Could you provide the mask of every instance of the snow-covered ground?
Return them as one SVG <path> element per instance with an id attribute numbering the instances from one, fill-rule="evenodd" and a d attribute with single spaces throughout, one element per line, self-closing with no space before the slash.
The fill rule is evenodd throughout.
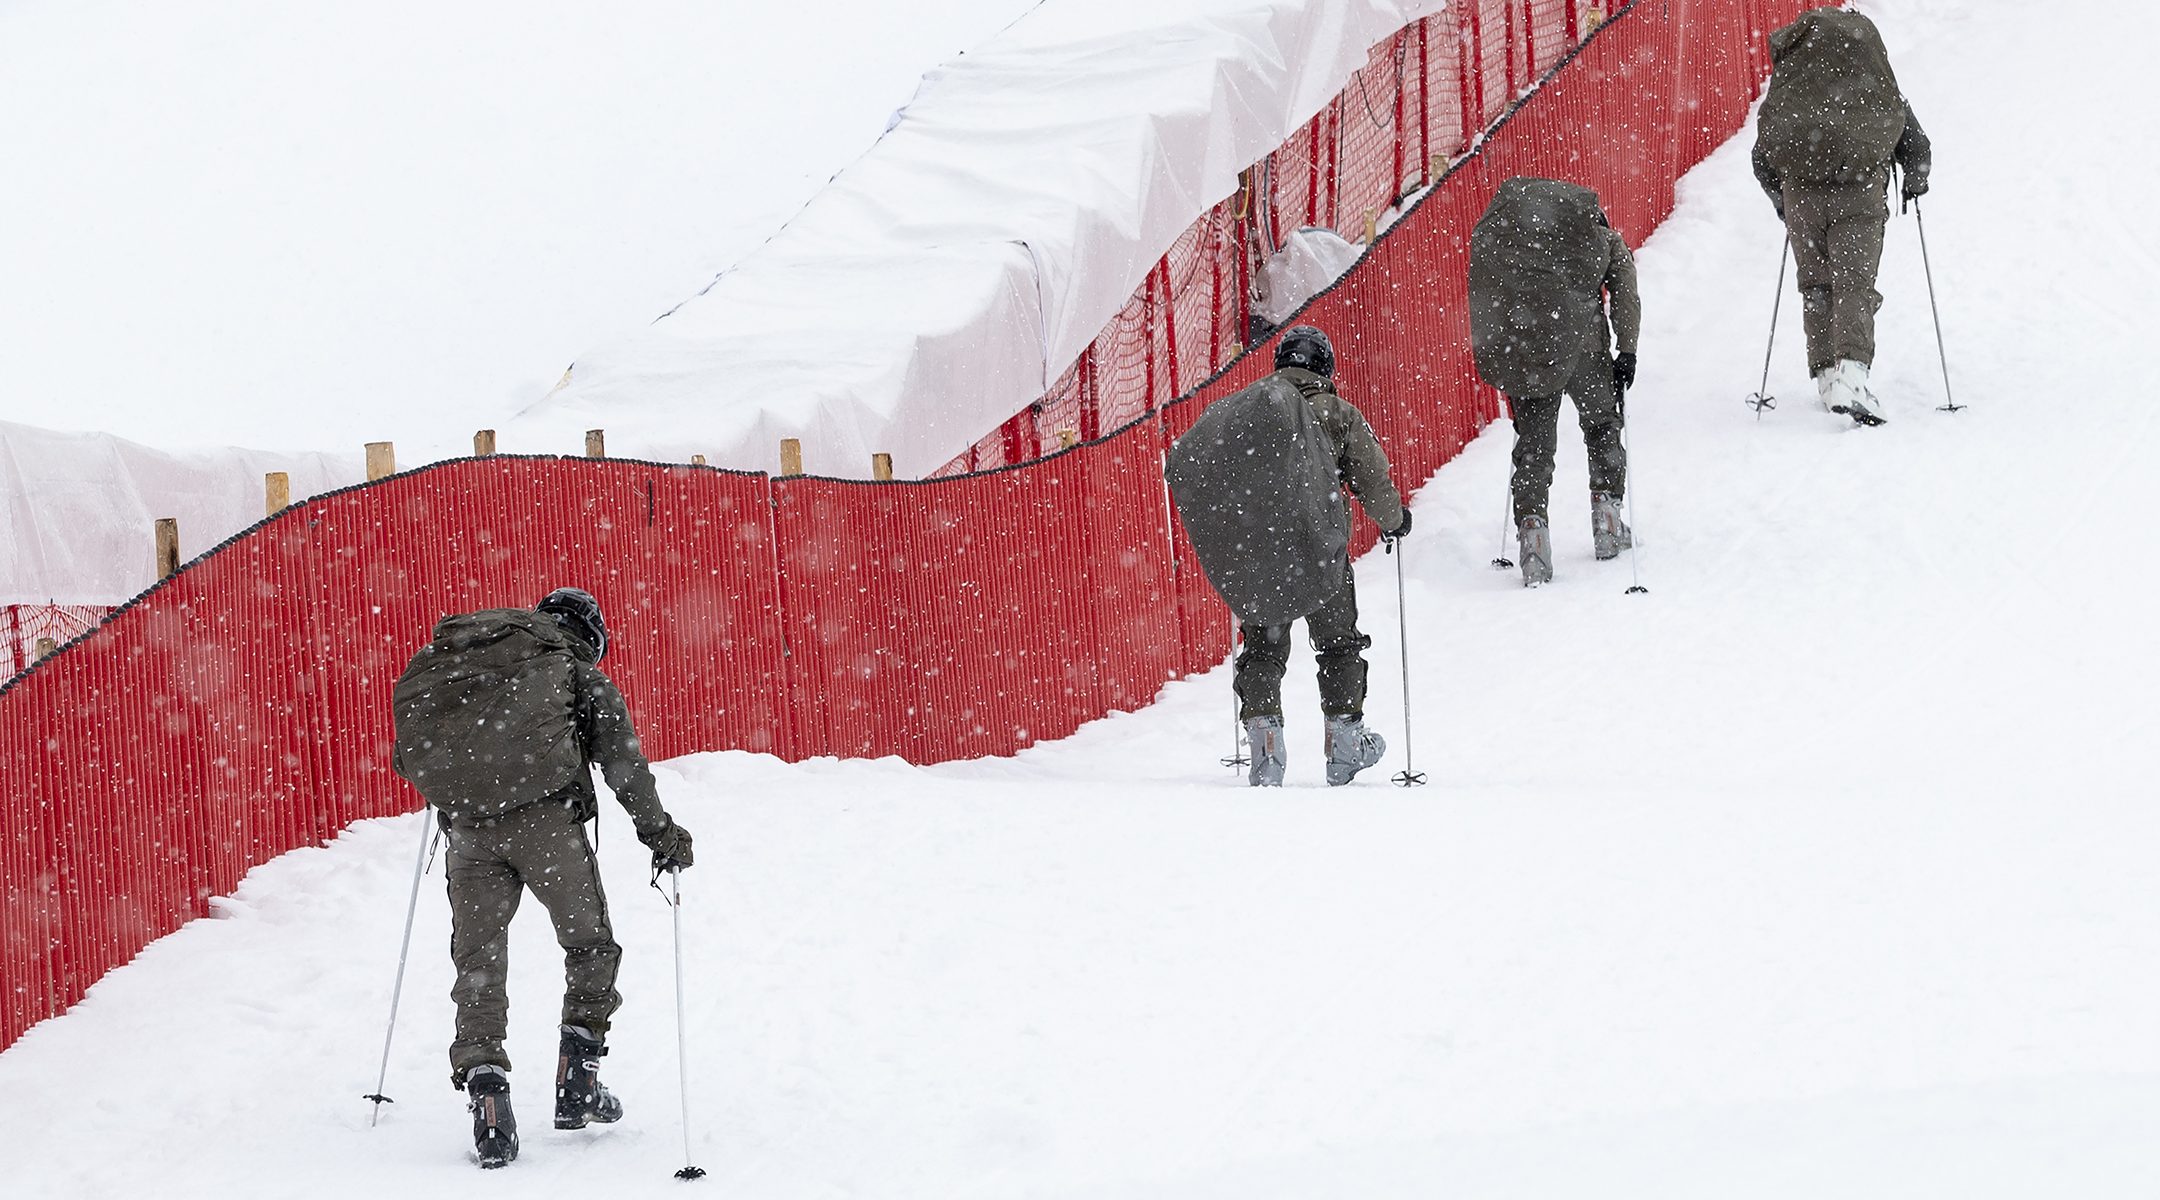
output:
<path id="1" fill-rule="evenodd" d="M 558 1134 L 546 1122 L 559 963 L 541 915 L 520 918 L 511 984 L 524 1157 L 499 1175 L 468 1166 L 468 1120 L 446 1082 L 449 971 L 440 866 L 425 886 L 382 1126 L 366 1127 L 418 819 L 378 821 L 256 871 L 222 913 L 163 940 L 0 1056 L 0 1092 L 20 1099 L 9 1125 L 11 1195 L 432 1196 L 557 1184 L 610 1195 L 966 1197 L 1914 1197 L 2148 1196 L 2160 1191 L 2160 893 L 2150 737 L 2160 636 L 2149 616 L 2160 419 L 2142 384 L 2160 241 L 2131 205 L 2157 183 L 2134 12 L 2102 0 L 2064 0 L 2041 21 L 1970 0 L 1871 3 L 1939 157 L 1927 216 L 1962 414 L 1944 415 L 1913 219 L 1892 225 L 1877 377 L 1892 424 L 1866 432 L 1812 408 L 1788 296 L 1767 416 L 1750 415 L 1780 235 L 1748 172 L 1744 137 L 1686 180 L 1680 211 L 1641 254 L 1647 321 L 1632 423 L 1644 595 L 1624 596 L 1631 564 L 1591 561 L 1580 445 L 1568 433 L 1555 495 L 1559 581 L 1531 594 L 1486 567 L 1500 530 L 1507 431 L 1493 430 L 1419 493 L 1406 592 L 1422 790 L 1321 788 L 1310 659 L 1291 668 L 1292 788 L 1253 794 L 1215 763 L 1231 739 L 1226 672 L 1173 684 L 1158 704 L 1009 759 L 940 766 L 700 755 L 662 767 L 662 792 L 700 841 L 685 897 L 694 1158 L 712 1177 L 680 1184 L 669 919 L 619 813 L 602 833 L 628 996 L 605 1072 L 631 1108 L 621 1126 Z M 1393 558 L 1359 563 L 1375 662 L 1371 718 L 1400 731 Z"/>

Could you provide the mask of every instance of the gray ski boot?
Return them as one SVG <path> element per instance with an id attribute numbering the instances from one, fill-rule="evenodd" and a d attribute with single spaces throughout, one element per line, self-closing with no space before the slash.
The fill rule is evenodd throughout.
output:
<path id="1" fill-rule="evenodd" d="M 1342 786 L 1350 783 L 1359 772 L 1378 763 L 1385 754 L 1386 744 L 1380 734 L 1364 725 L 1360 718 L 1329 716 L 1326 720 L 1326 776 L 1329 786 Z"/>
<path id="2" fill-rule="evenodd" d="M 1545 519 L 1535 516 L 1524 516 L 1518 528 L 1519 558 L 1525 586 L 1532 588 L 1553 580 L 1550 535 Z"/>
<path id="3" fill-rule="evenodd" d="M 1621 551 L 1632 548 L 1632 533 L 1623 519 L 1620 500 L 1608 493 L 1596 492 L 1592 494 L 1592 514 L 1594 553 L 1597 560 L 1609 560 L 1617 557 Z"/>
<path id="4" fill-rule="evenodd" d="M 516 1158 L 518 1151 L 517 1128 L 511 1105 L 509 1082 L 504 1068 L 492 1065 L 481 1065 L 467 1070 L 465 1080 L 469 1109 L 473 1115 L 473 1132 L 479 1165 L 484 1169 L 500 1168 Z"/>
<path id="5" fill-rule="evenodd" d="M 1250 753 L 1249 785 L 1256 787 L 1277 787 L 1282 785 L 1287 764 L 1283 718 L 1278 714 L 1248 718 L 1244 723 Z"/>

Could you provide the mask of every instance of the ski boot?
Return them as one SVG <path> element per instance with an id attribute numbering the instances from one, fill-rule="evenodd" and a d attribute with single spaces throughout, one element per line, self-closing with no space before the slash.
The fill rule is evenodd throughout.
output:
<path id="1" fill-rule="evenodd" d="M 1525 587 L 1535 587 L 1553 580 L 1550 535 L 1545 519 L 1534 515 L 1522 517 L 1518 531 L 1519 551 L 1518 555 Z"/>
<path id="2" fill-rule="evenodd" d="M 1360 717 L 1328 716 L 1326 720 L 1325 747 L 1326 751 L 1326 777 L 1330 787 L 1349 784 L 1359 772 L 1378 763 L 1385 753 L 1386 745 L 1381 735 L 1365 726 Z"/>
<path id="3" fill-rule="evenodd" d="M 1246 719 L 1244 723 L 1250 753 L 1249 785 L 1256 787 L 1278 787 L 1282 785 L 1287 764 L 1283 718 L 1279 714 L 1258 716 Z"/>
<path id="4" fill-rule="evenodd" d="M 1881 414 L 1881 403 L 1868 387 L 1869 366 L 1846 358 L 1840 361 L 1834 369 L 1829 391 L 1830 411 L 1849 416 L 1858 425 L 1871 427 L 1884 425 L 1887 421 Z"/>
<path id="5" fill-rule="evenodd" d="M 1836 367 L 1827 367 L 1814 373 L 1812 377 L 1816 387 L 1819 400 L 1825 412 L 1837 412 L 1832 394 L 1837 375 Z"/>
<path id="6" fill-rule="evenodd" d="M 1609 560 L 1617 557 L 1621 551 L 1632 548 L 1632 533 L 1622 517 L 1621 501 L 1609 493 L 1593 492 L 1592 497 L 1593 539 L 1595 557 L 1600 560 Z"/>
<path id="7" fill-rule="evenodd" d="M 612 1123 L 621 1119 L 623 1112 L 621 1102 L 598 1080 L 599 1058 L 606 1054 L 604 1043 L 583 1026 L 562 1025 L 560 1039 L 554 1124 L 556 1129 L 576 1129 L 585 1127 L 589 1122 Z"/>
<path id="8" fill-rule="evenodd" d="M 518 1140 L 507 1075 L 503 1068 L 491 1064 L 468 1069 L 465 1080 L 469 1109 L 473 1115 L 473 1132 L 479 1165 L 484 1169 L 500 1168 L 516 1158 L 518 1151 Z"/>

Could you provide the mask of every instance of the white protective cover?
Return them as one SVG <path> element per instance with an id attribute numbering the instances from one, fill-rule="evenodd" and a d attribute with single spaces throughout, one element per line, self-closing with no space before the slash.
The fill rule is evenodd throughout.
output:
<path id="1" fill-rule="evenodd" d="M 832 182 L 773 239 L 648 329 L 583 355 L 557 389 L 514 424 L 521 440 L 564 445 L 582 429 L 604 427 L 623 454 L 674 460 L 705 452 L 716 465 L 772 469 L 780 438 L 800 437 L 811 473 L 866 476 L 872 452 L 890 452 L 901 476 L 927 474 L 1045 392 L 1125 304 L 1182 231 L 1236 188 L 1239 174 L 1320 111 L 1367 61 L 1371 46 L 1446 3 L 1442 0 L 1052 0 L 990 42 L 932 74 L 877 146 Z"/>
<path id="2" fill-rule="evenodd" d="M 1363 255 L 1364 246 L 1347 241 L 1332 229 L 1310 226 L 1297 230 L 1287 238 L 1283 246 L 1262 267 L 1263 295 L 1257 311 L 1271 325 L 1282 326 L 1293 312 L 1345 275 Z"/>
<path id="3" fill-rule="evenodd" d="M 168 454 L 112 435 L 54 431 L 0 421 L 0 604 L 60 603 L 118 605 L 155 581 L 154 522 L 166 517 L 177 519 L 183 560 L 190 559 L 265 515 L 264 475 L 270 471 L 287 472 L 294 500 L 363 481 L 362 454 L 296 454 L 231 448 Z"/>

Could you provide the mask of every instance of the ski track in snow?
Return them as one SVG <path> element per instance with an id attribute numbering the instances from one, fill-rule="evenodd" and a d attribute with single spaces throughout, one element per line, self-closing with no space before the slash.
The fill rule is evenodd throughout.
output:
<path id="1" fill-rule="evenodd" d="M 1640 256 L 1647 317 L 1633 427 L 1644 596 L 1624 596 L 1629 564 L 1591 561 L 1580 437 L 1567 420 L 1554 498 L 1557 583 L 1530 594 L 1486 566 L 1498 537 L 1508 434 L 1495 429 L 1421 491 L 1406 561 L 1421 791 L 1386 786 L 1402 762 L 1393 558 L 1359 562 L 1374 667 L 1370 718 L 1398 744 L 1356 789 L 1321 789 L 1316 688 L 1303 650 L 1288 678 L 1292 787 L 1255 795 L 1215 762 L 1231 743 L 1227 672 L 1169 685 L 1159 703 L 1009 759 L 939 766 L 701 754 L 661 767 L 663 794 L 700 843 L 685 885 L 694 1155 L 713 1194 L 771 1197 L 1784 1196 L 2152 1195 L 2160 1186 L 2160 1030 L 2150 1018 L 2160 959 L 2149 741 L 2156 654 L 2147 520 L 2160 504 L 2154 407 L 2139 384 L 2159 258 L 2152 229 L 2110 205 L 2151 190 L 2154 124 L 2131 41 L 2097 36 L 2117 6 L 2078 0 L 2039 20 L 1989 18 L 1974 0 L 1871 4 L 1939 157 L 1928 227 L 1962 414 L 1935 414 L 1941 386 L 1912 219 L 1891 226 L 1876 378 L 1892 424 L 1863 432 L 1815 408 L 1787 296 L 1772 383 L 1780 407 L 1757 421 L 1740 402 L 1758 380 L 1778 235 L 1737 139 L 1685 181 L 1681 209 Z M 622 1125 L 557 1134 L 547 1120 L 560 961 L 540 914 L 513 929 L 513 1043 L 524 1155 L 503 1173 L 473 1171 L 461 1098 L 446 1087 L 450 978 L 439 862 L 423 893 L 381 1127 L 366 1126 L 418 818 L 373 821 L 257 870 L 213 918 L 162 940 L 0 1057 L 0 1083 L 12 1096 L 10 1187 L 32 1196 L 433 1196 L 561 1184 L 618 1195 L 679 1194 L 669 921 L 619 809 L 602 831 L 627 996 L 604 1073 L 630 1108 Z M 2064 121 L 2073 94 L 2112 118 Z"/>

